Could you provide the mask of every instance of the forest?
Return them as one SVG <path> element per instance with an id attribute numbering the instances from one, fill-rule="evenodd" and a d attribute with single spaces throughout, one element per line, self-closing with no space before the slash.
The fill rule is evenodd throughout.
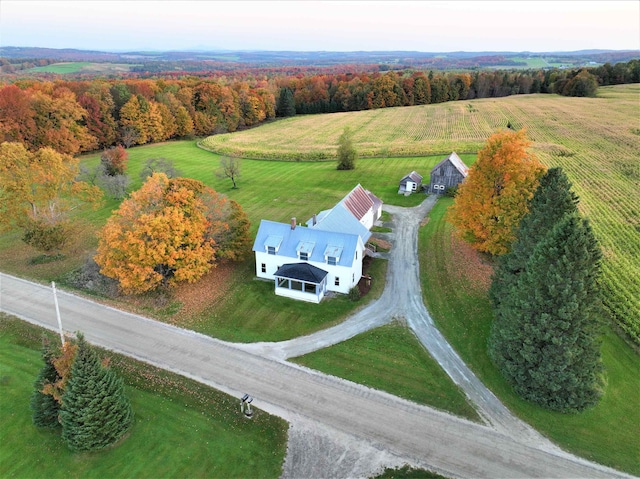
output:
<path id="1" fill-rule="evenodd" d="M 134 76 L 123 79 L 100 78 L 66 80 L 59 77 L 15 79 L 0 86 L 0 141 L 23 142 L 30 151 L 50 146 L 59 152 L 72 155 L 106 148 L 119 144 L 127 147 L 176 139 L 230 132 L 254 126 L 278 116 L 353 111 L 535 93 L 552 93 L 571 96 L 594 96 L 598 86 L 640 82 L 640 59 L 624 63 L 608 64 L 593 68 L 537 70 L 445 72 L 407 70 L 370 73 L 344 66 L 327 68 L 327 73 L 306 74 L 303 68 L 296 74 L 283 74 L 278 70 L 248 69 L 205 76 L 178 74 L 166 74 L 144 78 Z"/>

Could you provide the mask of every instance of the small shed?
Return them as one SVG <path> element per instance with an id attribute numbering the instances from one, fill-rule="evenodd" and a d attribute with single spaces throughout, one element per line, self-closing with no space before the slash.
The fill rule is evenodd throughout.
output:
<path id="1" fill-rule="evenodd" d="M 413 192 L 420 191 L 422 184 L 422 179 L 424 178 L 415 171 L 413 171 L 405 176 L 400 180 L 398 194 L 409 194 Z"/>
<path id="2" fill-rule="evenodd" d="M 461 183 L 466 177 L 468 173 L 468 167 L 462 161 L 456 153 L 452 152 L 450 155 L 436 165 L 432 170 L 430 176 L 430 183 L 428 193 L 433 194 L 442 194 L 449 188 L 454 187 Z"/>

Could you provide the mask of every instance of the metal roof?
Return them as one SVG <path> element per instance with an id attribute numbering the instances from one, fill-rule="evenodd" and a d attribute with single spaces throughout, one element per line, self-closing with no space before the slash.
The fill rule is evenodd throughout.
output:
<path id="1" fill-rule="evenodd" d="M 407 179 L 408 180 L 412 180 L 411 181 L 418 184 L 422 182 L 423 177 L 415 171 L 412 171 L 412 172 L 402 178 L 400 181 L 401 184 L 406 184 Z"/>
<path id="2" fill-rule="evenodd" d="M 262 220 L 259 227 L 253 247 L 253 251 L 265 252 L 269 237 L 281 237 L 282 241 L 278 251 L 278 256 L 294 259 L 298 258 L 297 248 L 300 243 L 316 243 L 308 259 L 309 261 L 325 263 L 324 252 L 328 245 L 343 247 L 338 265 L 350 267 L 353 263 L 360 239 L 359 235 L 304 227 L 299 225 L 292 229 L 289 223 L 280 223 L 267 220 Z"/>
<path id="3" fill-rule="evenodd" d="M 333 209 L 328 211 L 327 213 L 323 212 L 317 217 L 316 224 L 309 227 L 314 229 L 359 235 L 365 244 L 371 236 L 371 232 L 361 223 L 351 213 L 342 203 L 338 203 Z M 312 224 L 312 220 L 306 224 Z"/>
<path id="4" fill-rule="evenodd" d="M 451 154 L 441 161 L 431 170 L 432 172 L 441 166 L 449 160 L 455 168 L 465 177 L 468 175 L 468 168 L 454 151 Z"/>

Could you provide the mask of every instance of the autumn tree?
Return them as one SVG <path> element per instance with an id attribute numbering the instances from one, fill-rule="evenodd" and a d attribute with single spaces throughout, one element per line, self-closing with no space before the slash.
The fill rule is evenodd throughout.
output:
<path id="1" fill-rule="evenodd" d="M 145 165 L 140 173 L 140 178 L 143 182 L 147 180 L 147 178 L 151 176 L 155 173 L 163 173 L 170 179 L 181 176 L 180 171 L 176 168 L 175 168 L 173 160 L 165 158 L 150 158 L 145 161 Z"/>
<path id="2" fill-rule="evenodd" d="M 69 216 L 72 210 L 85 206 L 98 203 L 102 195 L 98 187 L 76 180 L 79 171 L 78 160 L 48 148 L 40 149 L 34 153 L 29 152 L 22 144 L 5 142 L 0 145 L 0 227 L 10 228 L 14 227 L 23 229 L 25 233 L 24 240 L 38 249 L 49 251 L 62 247 L 68 238 Z"/>
<path id="3" fill-rule="evenodd" d="M 109 219 L 99 234 L 100 242 L 95 260 L 101 267 L 101 273 L 118 281 L 122 290 L 127 293 L 139 293 L 182 281 L 194 281 L 210 269 L 215 250 L 211 241 L 204 236 L 208 226 L 203 205 L 193 190 L 175 183 L 161 172 L 151 176 L 140 189 L 132 194 Z"/>
<path id="4" fill-rule="evenodd" d="M 357 151 L 353 145 L 352 134 L 349 128 L 346 126 L 338 141 L 338 148 L 337 153 L 338 161 L 337 170 L 354 170 L 357 157 Z"/>
<path id="5" fill-rule="evenodd" d="M 131 425 L 133 415 L 129 399 L 125 396 L 123 382 L 113 371 L 103 366 L 92 347 L 87 343 L 82 334 L 78 334 L 78 347 L 71 371 L 71 376 L 64 393 L 60 416 L 62 427 L 62 437 L 72 451 L 91 451 L 101 449 L 113 444 L 123 436 Z"/>
<path id="6" fill-rule="evenodd" d="M 223 156 L 220 160 L 220 164 L 216 174 L 217 177 L 222 179 L 224 178 L 228 178 L 232 181 L 233 185 L 233 189 L 237 189 L 237 181 L 240 177 L 241 173 L 241 159 L 236 157 Z"/>
<path id="7" fill-rule="evenodd" d="M 125 174 L 127 168 L 128 158 L 128 154 L 124 147 L 120 145 L 104 150 L 101 156 L 100 161 L 104 169 L 105 174 L 112 176 Z"/>
<path id="8" fill-rule="evenodd" d="M 253 240 L 250 234 L 250 221 L 247 215 L 242 209 L 239 203 L 234 200 L 230 200 L 224 215 L 227 228 L 212 228 L 208 234 L 215 242 L 217 247 L 216 258 L 225 260 L 240 261 L 250 252 Z"/>
<path id="9" fill-rule="evenodd" d="M 523 129 L 517 132 L 505 131 L 492 135 L 478 155 L 478 159 L 472 166 L 465 181 L 460 185 L 449 215 L 449 220 L 454 226 L 458 235 L 470 243 L 477 250 L 495 255 L 505 254 L 514 240 L 516 228 L 527 211 L 527 205 L 538 185 L 538 180 L 545 170 L 543 166 L 534 155 L 525 151 L 530 144 Z"/>

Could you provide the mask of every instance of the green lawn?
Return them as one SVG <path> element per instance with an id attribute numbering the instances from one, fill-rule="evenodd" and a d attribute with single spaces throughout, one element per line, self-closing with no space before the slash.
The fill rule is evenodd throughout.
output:
<path id="1" fill-rule="evenodd" d="M 45 66 L 35 67 L 29 70 L 31 72 L 50 73 L 61 74 L 76 73 L 82 70 L 86 66 L 91 65 L 91 62 L 64 62 L 62 63 L 55 63 Z"/>
<path id="2" fill-rule="evenodd" d="M 0 477 L 95 478 L 123 477 L 150 478 L 167 477 L 276 478 L 280 475 L 286 449 L 288 423 L 258 410 L 251 421 L 240 415 L 237 399 L 182 377 L 110 353 L 112 367 L 123 376 L 134 411 L 134 423 L 128 437 L 115 447 L 101 452 L 87 453 L 70 453 L 57 431 L 39 430 L 32 425 L 29 403 L 33 383 L 42 365 L 39 348 L 42 330 L 0 314 L 0 417 L 3 425 L 0 431 Z"/>
<path id="3" fill-rule="evenodd" d="M 296 358 L 295 362 L 317 370 L 402 397 L 418 403 L 425 404 L 470 419 L 479 421 L 479 416 L 461 391 L 450 379 L 405 325 L 394 322 L 361 334 L 345 342 Z"/>
<path id="4" fill-rule="evenodd" d="M 450 266 L 455 260 L 452 256 L 451 227 L 444 219 L 445 212 L 452 200 L 440 199 L 432 211 L 428 224 L 421 229 L 419 243 L 422 284 L 425 301 L 438 327 L 466 362 L 489 388 L 515 413 L 562 447 L 585 458 L 640 476 L 640 442 L 638 425 L 640 420 L 640 357 L 609 328 L 605 329 L 602 350 L 606 379 L 606 389 L 602 399 L 596 407 L 578 414 L 563 414 L 546 410 L 520 399 L 502 377 L 487 356 L 486 345 L 492 314 L 486 292 L 473 285 L 462 273 L 452 274 Z"/>

